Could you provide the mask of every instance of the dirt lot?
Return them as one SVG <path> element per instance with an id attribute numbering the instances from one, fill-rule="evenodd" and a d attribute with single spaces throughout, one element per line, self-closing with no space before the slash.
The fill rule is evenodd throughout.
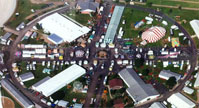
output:
<path id="1" fill-rule="evenodd" d="M 2 101 L 3 108 L 15 108 L 15 104 L 14 103 L 10 98 L 6 97 L 1 97 Z"/>

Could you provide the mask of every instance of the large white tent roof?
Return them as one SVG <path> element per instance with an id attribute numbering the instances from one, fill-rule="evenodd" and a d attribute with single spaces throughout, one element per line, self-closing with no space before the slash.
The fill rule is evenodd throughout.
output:
<path id="1" fill-rule="evenodd" d="M 176 93 L 172 95 L 166 100 L 169 102 L 173 105 L 177 107 L 175 108 L 191 108 L 195 107 L 195 104 L 190 100 L 184 96 L 180 93 Z"/>
<path id="2" fill-rule="evenodd" d="M 190 21 L 190 24 L 197 36 L 199 39 L 199 20 L 194 20 Z"/>
<path id="3" fill-rule="evenodd" d="M 39 91 L 40 92 L 47 97 L 51 95 L 52 94 L 66 85 L 70 83 L 79 77 L 86 73 L 85 69 L 84 69 L 81 67 L 75 64 L 66 69 L 61 72 L 47 81 L 36 87 L 35 86 L 36 91 Z"/>
<path id="4" fill-rule="evenodd" d="M 56 13 L 54 14 L 53 14 L 45 18 L 39 22 L 40 26 L 41 24 L 45 32 L 49 32 L 49 33 L 58 35 L 60 37 L 66 42 L 71 42 L 81 36 L 89 32 L 91 30 L 85 26 L 83 26 L 77 22 L 70 18 L 66 16 L 63 16 L 57 13 Z"/>

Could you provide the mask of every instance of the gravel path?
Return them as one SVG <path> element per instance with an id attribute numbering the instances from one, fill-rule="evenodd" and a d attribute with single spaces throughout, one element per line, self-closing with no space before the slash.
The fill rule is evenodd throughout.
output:
<path id="1" fill-rule="evenodd" d="M 17 4 L 17 0 L 0 0 L 0 27 L 4 27 L 2 26 L 7 22 L 14 12 Z"/>

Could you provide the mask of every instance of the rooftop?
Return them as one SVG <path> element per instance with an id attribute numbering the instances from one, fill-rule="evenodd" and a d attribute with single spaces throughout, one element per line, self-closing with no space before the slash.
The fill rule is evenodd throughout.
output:
<path id="1" fill-rule="evenodd" d="M 108 27 L 107 32 L 106 31 L 104 42 L 107 43 L 113 43 L 115 35 L 116 35 L 117 29 L 120 22 L 120 20 L 124 10 L 124 6 L 115 6 L 114 11 L 112 17 L 110 21 L 110 23 Z"/>
<path id="2" fill-rule="evenodd" d="M 19 75 L 19 77 L 23 82 L 28 80 L 34 78 L 34 76 L 32 72 L 27 72 L 29 73 L 25 73 L 21 75 Z"/>
<path id="3" fill-rule="evenodd" d="M 167 100 L 169 102 L 175 106 L 177 107 L 175 108 L 191 108 L 195 107 L 195 104 L 190 100 L 186 97 L 180 93 L 178 93 L 180 92 L 176 93 L 170 96 Z"/>
<path id="4" fill-rule="evenodd" d="M 60 15 L 59 13 L 55 13 L 47 17 L 40 21 L 39 20 L 39 24 L 43 27 L 45 32 L 48 32 L 52 34 L 56 34 L 58 36 L 63 39 L 64 42 L 71 42 L 78 38 L 79 37 L 83 35 L 88 33 L 91 30 L 85 26 L 83 26 L 74 20 L 65 15 Z"/>
<path id="5" fill-rule="evenodd" d="M 24 95 L 7 79 L 3 79 L 2 81 L 1 79 L 1 86 L 2 84 L 3 88 L 7 89 L 5 90 L 8 91 L 21 105 L 26 108 L 30 108 L 34 106 L 34 104 Z"/>
<path id="6" fill-rule="evenodd" d="M 145 84 L 145 83 L 137 74 L 133 69 L 127 68 L 125 69 L 124 69 L 118 73 L 119 75 L 123 80 L 129 88 L 127 89 L 127 93 L 132 97 L 135 102 L 139 102 L 151 96 L 158 96 L 159 94 L 153 87 L 151 84 Z"/>
<path id="7" fill-rule="evenodd" d="M 57 35 L 55 34 L 50 34 L 52 35 L 48 36 L 49 41 L 50 40 L 55 44 L 59 44 L 63 42 L 63 39 Z"/>
<path id="8" fill-rule="evenodd" d="M 61 72 L 53 77 L 47 81 L 46 81 L 38 86 L 34 88 L 36 89 L 36 91 L 40 92 L 47 97 L 49 96 L 58 90 L 70 83 L 81 76 L 82 75 L 86 73 L 85 69 L 75 64 L 66 69 Z"/>
<path id="9" fill-rule="evenodd" d="M 8 32 L 0 39 L 7 40 L 9 37 L 10 39 L 10 35 L 11 37 L 12 33 Z"/>

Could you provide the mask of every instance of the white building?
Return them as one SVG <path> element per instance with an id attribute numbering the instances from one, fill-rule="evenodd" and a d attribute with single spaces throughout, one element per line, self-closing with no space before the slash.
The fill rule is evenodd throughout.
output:
<path id="1" fill-rule="evenodd" d="M 162 103 L 158 102 L 154 102 L 149 108 L 168 108 Z"/>
<path id="2" fill-rule="evenodd" d="M 190 21 L 190 24 L 197 36 L 199 39 L 199 20 L 195 20 L 197 19 Z"/>
<path id="3" fill-rule="evenodd" d="M 23 82 L 31 80 L 35 78 L 32 72 L 27 72 L 29 73 L 25 73 L 21 75 L 19 75 L 19 79 Z"/>
<path id="4" fill-rule="evenodd" d="M 48 76 L 44 78 L 33 85 L 32 84 L 32 89 L 36 90 L 37 87 L 50 79 L 51 77 Z"/>
<path id="5" fill-rule="evenodd" d="M 58 90 L 70 83 L 81 76 L 86 73 L 86 70 L 83 68 L 75 64 L 66 69 L 61 72 L 50 79 L 39 85 L 40 86 L 35 87 L 36 91 L 39 91 L 40 92 L 47 97 L 49 96 Z"/>
<path id="6" fill-rule="evenodd" d="M 69 103 L 69 102 L 62 100 L 60 100 L 57 104 L 57 105 L 62 107 L 65 108 L 66 108 Z"/>
<path id="7" fill-rule="evenodd" d="M 7 79 L 3 79 L 2 81 L 1 79 L 1 84 L 4 89 L 8 92 L 9 92 L 10 95 L 24 108 L 33 108 L 34 106 L 33 102 L 30 100 L 22 93 Z"/>
<path id="8" fill-rule="evenodd" d="M 199 75 L 197 75 L 197 77 L 195 81 L 194 86 L 195 88 L 199 87 Z"/>
<path id="9" fill-rule="evenodd" d="M 167 80 L 171 77 L 175 77 L 177 82 L 181 77 L 181 75 L 170 71 L 171 70 L 162 70 L 159 75 L 160 78 Z"/>
<path id="10" fill-rule="evenodd" d="M 133 100 L 136 103 L 134 104 L 138 104 L 144 102 L 148 100 L 153 99 L 159 96 L 159 93 L 155 90 L 151 84 L 145 84 L 145 83 L 137 74 L 133 69 L 125 68 L 127 69 L 124 69 L 118 73 L 119 75 L 128 87 L 126 91 Z"/>
<path id="11" fill-rule="evenodd" d="M 193 94 L 194 90 L 186 86 L 183 88 L 183 91 L 188 94 Z"/>
<path id="12" fill-rule="evenodd" d="M 172 95 L 166 100 L 177 108 L 191 108 L 195 107 L 195 104 L 190 100 L 180 93 L 176 93 Z"/>
<path id="13" fill-rule="evenodd" d="M 38 23 L 43 27 L 44 31 L 45 32 L 53 34 L 57 34 L 55 35 L 59 37 L 65 42 L 71 42 L 81 36 L 88 33 L 91 30 L 85 26 L 82 25 L 70 18 L 66 16 L 63 16 L 57 13 L 53 14 L 45 18 Z M 56 37 L 52 36 L 49 40 L 50 40 L 55 44 L 60 44 L 55 42 L 61 42 L 60 38 L 58 41 Z"/>

